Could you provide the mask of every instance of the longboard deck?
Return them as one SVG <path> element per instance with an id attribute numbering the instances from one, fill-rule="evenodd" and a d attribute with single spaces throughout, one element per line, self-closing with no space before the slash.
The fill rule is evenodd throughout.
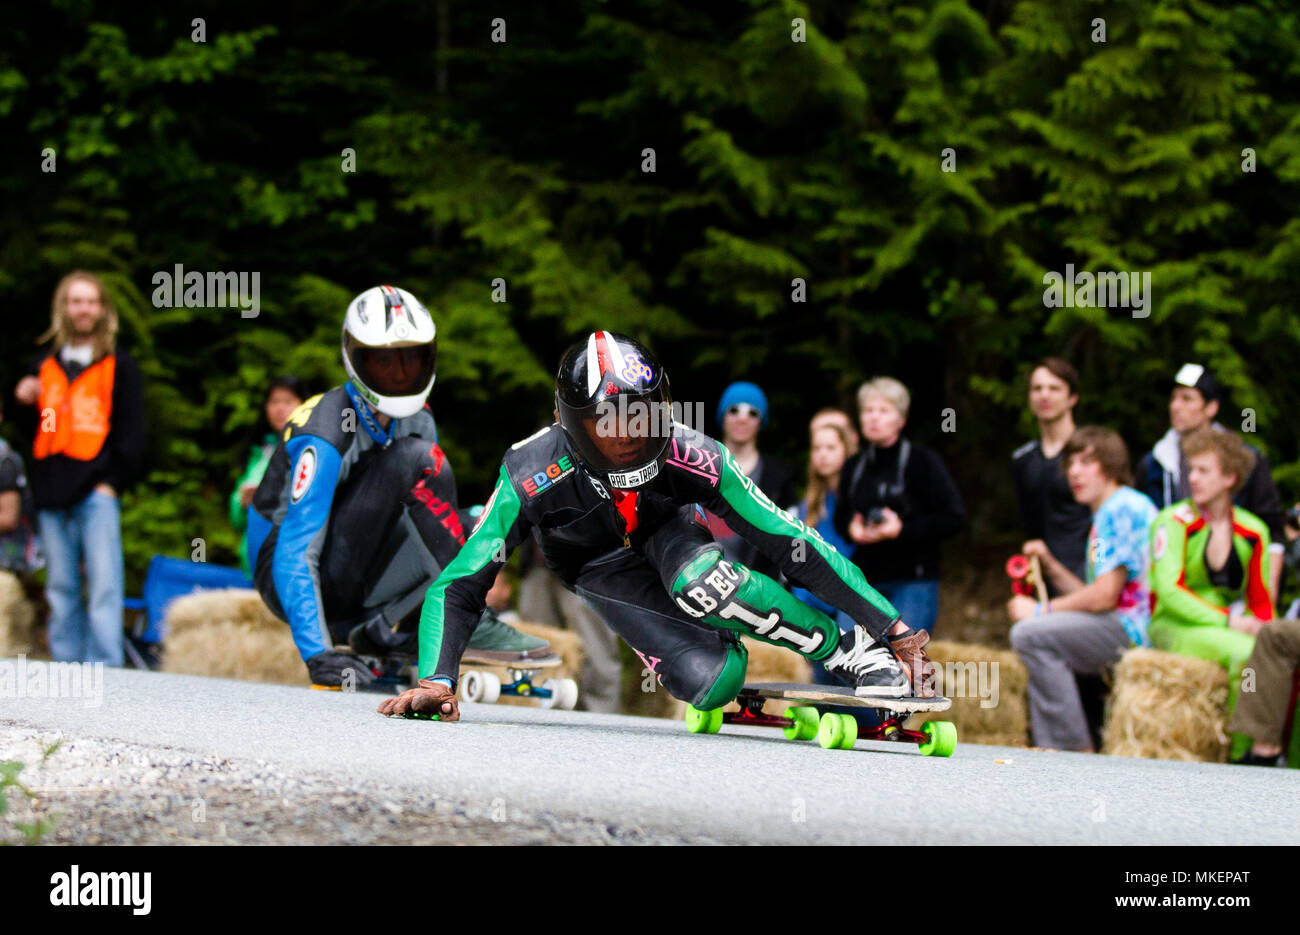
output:
<path id="1" fill-rule="evenodd" d="M 521 659 L 517 658 L 507 659 L 500 659 L 490 658 L 477 654 L 472 650 L 466 650 L 461 659 L 461 665 L 487 666 L 518 670 L 528 670 L 550 668 L 560 666 L 564 659 L 558 654 L 551 654 L 539 657 Z"/>
<path id="2" fill-rule="evenodd" d="M 562 656 L 554 653 L 543 656 L 522 659 L 515 657 L 507 659 L 490 658 L 476 653 L 471 648 L 462 656 L 461 665 L 497 667 L 518 670 L 531 670 L 557 667 L 563 664 Z M 386 656 L 379 656 L 368 654 L 357 654 L 347 647 L 336 647 L 337 652 L 353 655 L 368 662 L 373 662 L 385 668 L 394 669 L 418 665 L 418 656 L 394 653 Z"/>
<path id="3" fill-rule="evenodd" d="M 906 696 L 893 698 L 857 696 L 850 687 L 793 683 L 752 683 L 744 685 L 737 699 L 747 695 L 766 698 L 859 707 L 879 708 L 904 713 L 946 711 L 952 706 L 951 700 L 943 697 L 923 698 Z"/>

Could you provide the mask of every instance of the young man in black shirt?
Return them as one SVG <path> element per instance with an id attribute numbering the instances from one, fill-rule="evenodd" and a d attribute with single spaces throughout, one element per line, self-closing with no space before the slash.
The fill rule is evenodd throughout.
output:
<path id="1" fill-rule="evenodd" d="M 1049 357 L 1038 362 L 1031 371 L 1029 381 L 1029 403 L 1039 424 L 1040 438 L 1022 445 L 1012 454 L 1012 474 L 1020 522 L 1027 540 L 1023 547 L 1026 551 L 1034 541 L 1042 541 L 1053 556 L 1079 578 L 1084 578 L 1086 545 L 1091 518 L 1088 508 L 1075 500 L 1067 483 L 1061 460 L 1062 450 L 1075 430 L 1072 410 L 1078 401 L 1078 373 L 1069 363 L 1059 358 Z M 1057 592 L 1049 579 L 1046 583 L 1051 595 Z"/>

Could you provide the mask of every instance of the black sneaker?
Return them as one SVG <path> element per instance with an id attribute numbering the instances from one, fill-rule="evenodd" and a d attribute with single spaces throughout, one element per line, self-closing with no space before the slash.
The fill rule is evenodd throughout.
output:
<path id="1" fill-rule="evenodd" d="M 1260 756 L 1253 753 L 1253 751 L 1249 751 L 1239 759 L 1232 762 L 1238 765 L 1247 765 L 1271 767 L 1277 767 L 1281 765 L 1281 755 L 1265 756 Z"/>
<path id="2" fill-rule="evenodd" d="M 839 645 L 834 654 L 822 663 L 828 673 L 844 684 L 855 687 L 855 695 L 869 697 L 905 697 L 912 694 L 912 686 L 905 672 L 888 646 L 876 641 L 862 625 L 858 624 L 841 636 Z"/>

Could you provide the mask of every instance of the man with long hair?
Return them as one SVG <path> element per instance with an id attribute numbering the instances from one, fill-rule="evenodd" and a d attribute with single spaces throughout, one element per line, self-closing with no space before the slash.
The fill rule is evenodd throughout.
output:
<path id="1" fill-rule="evenodd" d="M 118 317 L 101 279 L 92 273 L 78 270 L 63 277 L 53 295 L 50 326 L 37 342 L 50 345 L 15 388 L 17 402 L 37 407 L 37 423 L 30 481 L 47 563 L 46 595 L 51 609 L 49 628 L 51 653 L 56 661 L 99 662 L 115 666 L 123 665 L 122 633 L 124 578 L 118 497 L 138 475 L 144 451 L 144 416 L 141 376 L 136 364 L 117 343 Z M 84 562 L 88 606 L 83 605 L 81 570 Z"/>

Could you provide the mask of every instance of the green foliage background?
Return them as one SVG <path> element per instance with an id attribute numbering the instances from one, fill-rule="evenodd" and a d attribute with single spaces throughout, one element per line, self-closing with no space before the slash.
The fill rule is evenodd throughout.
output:
<path id="1" fill-rule="evenodd" d="M 319 390 L 342 381 L 337 330 L 349 296 L 384 281 L 413 290 L 436 312 L 441 350 L 433 406 L 466 503 L 482 499 L 503 449 L 549 416 L 549 376 L 565 344 L 597 325 L 645 339 L 669 365 L 676 397 L 712 408 L 723 385 L 743 376 L 766 386 L 774 414 L 763 445 L 803 464 L 806 420 L 821 404 L 849 404 L 859 381 L 882 372 L 902 378 L 915 393 L 909 433 L 944 453 L 973 513 L 967 545 L 1014 536 L 1007 456 L 1034 428 L 1022 402 L 1027 365 L 1048 352 L 1072 358 L 1085 378 L 1079 420 L 1116 426 L 1138 456 L 1167 426 L 1164 398 L 1152 386 L 1188 359 L 1211 365 L 1232 393 L 1226 424 L 1249 407 L 1285 495 L 1299 493 L 1296 287 L 1300 274 L 1300 18 L 1291 3 L 890 0 L 495 4 L 402 2 L 159 4 L 61 0 L 9 10 L 0 58 L 0 299 L 8 340 L 0 366 L 6 404 L 45 324 L 54 283 L 75 265 L 106 275 L 123 322 L 123 339 L 145 369 L 151 444 L 147 478 L 123 499 L 128 570 L 136 581 L 152 552 L 184 555 L 203 536 L 210 560 L 233 562 L 235 539 L 223 516 L 224 498 L 244 462 L 267 378 L 293 371 Z M 1065 267 L 1151 271 L 1155 306 L 1146 320 L 1119 310 L 1043 307 L 1042 275 Z M 179 263 L 189 270 L 260 271 L 263 311 L 153 308 L 151 275 Z M 791 278 L 807 280 L 808 302 L 791 302 Z M 26 450 L 25 426 L 16 418 L 3 431 Z M 43 148 L 56 150 L 57 172 L 41 172 Z M 495 16 L 506 20 L 506 43 L 490 41 Z M 941 412 L 955 410 L 957 432 L 940 432 Z M 492 302 L 493 279 L 505 279 L 508 302 Z M 192 41 L 193 17 L 206 20 L 206 43 Z M 957 172 L 940 170 L 944 149 L 954 149 Z M 1243 148 L 1254 149 L 1257 170 L 1242 172 Z M 355 174 L 341 171 L 344 149 L 355 150 Z M 792 42 L 794 19 L 806 21 L 806 42 Z M 1095 18 L 1105 18 L 1106 42 L 1093 42 Z M 644 149 L 655 150 L 655 172 L 642 172 Z"/>

